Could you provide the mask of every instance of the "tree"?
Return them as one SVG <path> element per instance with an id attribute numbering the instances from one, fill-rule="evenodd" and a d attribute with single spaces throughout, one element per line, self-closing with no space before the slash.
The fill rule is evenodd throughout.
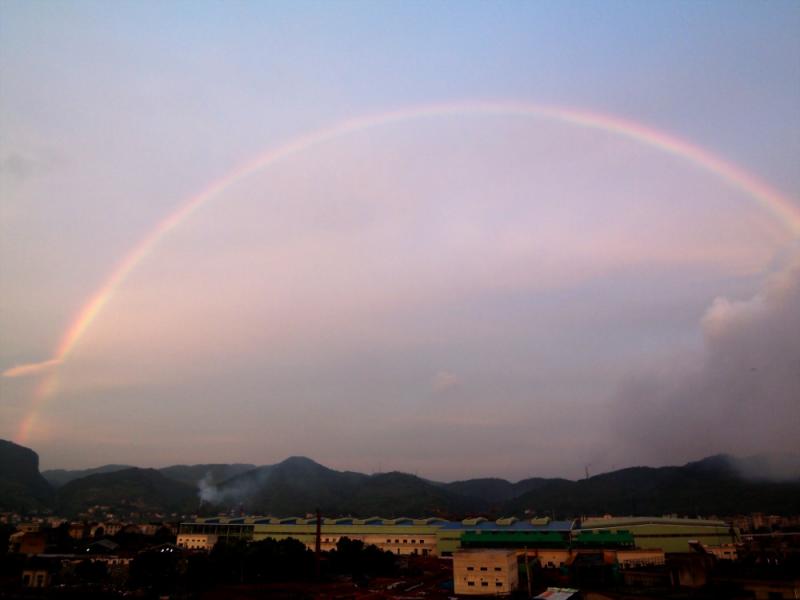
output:
<path id="1" fill-rule="evenodd" d="M 96 583 L 107 580 L 109 576 L 108 570 L 106 564 L 101 561 L 94 561 L 87 559 L 85 559 L 78 564 L 75 569 L 75 575 L 81 582 L 92 583 Z"/>

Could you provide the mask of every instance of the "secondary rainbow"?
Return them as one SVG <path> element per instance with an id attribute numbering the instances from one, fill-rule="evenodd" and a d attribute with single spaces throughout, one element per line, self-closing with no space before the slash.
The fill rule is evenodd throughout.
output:
<path id="1" fill-rule="evenodd" d="M 45 372 L 44 378 L 35 389 L 28 414 L 21 423 L 16 440 L 23 443 L 27 440 L 44 405 L 57 389 L 57 367 L 67 359 L 87 330 L 131 272 L 156 248 L 160 241 L 201 207 L 235 183 L 260 170 L 317 145 L 372 128 L 417 119 L 451 116 L 493 116 L 538 118 L 608 132 L 660 150 L 688 161 L 697 167 L 713 174 L 730 186 L 745 193 L 780 220 L 795 239 L 800 238 L 800 209 L 788 198 L 765 182 L 741 168 L 692 143 L 640 123 L 609 115 L 565 107 L 509 102 L 460 102 L 407 108 L 349 119 L 297 137 L 239 166 L 178 206 L 175 210 L 158 223 L 119 263 L 92 297 L 84 305 L 63 334 L 52 358 L 41 362 L 12 367 L 2 374 L 8 378 Z"/>

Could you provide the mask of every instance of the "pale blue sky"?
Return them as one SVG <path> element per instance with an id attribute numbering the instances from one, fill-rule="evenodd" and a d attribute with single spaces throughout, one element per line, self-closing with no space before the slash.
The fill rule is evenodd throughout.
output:
<path id="1" fill-rule="evenodd" d="M 477 475 L 581 474 L 587 461 L 608 468 L 636 456 L 653 463 L 675 462 L 719 451 L 782 450 L 781 425 L 798 414 L 789 401 L 799 382 L 769 381 L 780 390 L 762 435 L 744 448 L 725 436 L 650 452 L 619 432 L 619 422 L 629 409 L 631 380 L 653 378 L 654 365 L 671 365 L 675 396 L 658 389 L 660 407 L 684 399 L 720 351 L 715 340 L 741 339 L 704 330 L 703 317 L 717 296 L 746 302 L 796 259 L 797 242 L 752 200 L 690 164 L 609 134 L 545 122 L 450 117 L 376 129 L 305 153 L 266 174 L 261 172 L 188 221 L 140 266 L 60 369 L 60 389 L 44 408 L 28 443 L 40 452 L 44 466 L 85 466 L 110 461 L 144 464 L 239 460 L 266 464 L 297 453 L 346 469 L 397 468 L 443 478 Z M 0 368 L 48 359 L 74 316 L 128 251 L 180 203 L 245 160 L 303 133 L 342 119 L 416 105 L 472 100 L 505 100 L 572 107 L 632 120 L 690 141 L 754 173 L 800 206 L 800 5 L 796 2 L 29 2 L 1 0 L 0 5 L 0 329 Z M 14 438 L 30 408 L 36 378 L 0 380 L 0 438 Z M 788 283 L 766 309 L 783 316 L 796 300 Z M 548 457 L 545 450 L 563 444 L 567 427 L 576 441 Z M 792 360 L 798 346 L 780 347 L 781 360 Z M 725 396 L 708 383 L 709 397 Z"/>

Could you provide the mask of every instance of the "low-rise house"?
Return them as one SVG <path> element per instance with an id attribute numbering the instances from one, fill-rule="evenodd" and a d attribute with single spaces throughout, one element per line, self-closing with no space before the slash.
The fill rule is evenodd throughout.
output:
<path id="1" fill-rule="evenodd" d="M 146 523 L 139 525 L 140 532 L 144 535 L 152 536 L 155 535 L 158 530 L 161 529 L 162 525 L 161 523 Z"/>
<path id="2" fill-rule="evenodd" d="M 177 546 L 183 549 L 201 551 L 210 551 L 217 542 L 217 536 L 213 534 L 179 534 L 177 538 Z"/>
<path id="3" fill-rule="evenodd" d="M 81 522 L 72 522 L 69 526 L 68 533 L 71 538 L 78 540 L 84 539 L 88 533 L 88 528 L 86 524 Z"/>
<path id="4" fill-rule="evenodd" d="M 141 534 L 142 532 L 140 526 L 136 524 L 130 524 L 124 525 L 121 530 L 124 533 Z"/>
<path id="5" fill-rule="evenodd" d="M 104 523 L 104 535 L 109 536 L 113 536 L 120 532 L 123 529 L 124 525 L 123 523 L 116 521 L 108 521 Z"/>
<path id="6" fill-rule="evenodd" d="M 57 559 L 38 557 L 32 557 L 26 563 L 22 572 L 22 585 L 29 588 L 45 588 L 50 587 L 61 568 L 61 561 Z"/>
<path id="7" fill-rule="evenodd" d="M 15 553 L 26 554 L 31 556 L 41 554 L 45 552 L 47 545 L 47 535 L 43 532 L 18 532 L 9 537 L 9 552 Z"/>
<path id="8" fill-rule="evenodd" d="M 27 533 L 31 533 L 40 531 L 42 527 L 40 522 L 34 521 L 29 522 L 24 522 L 16 524 L 17 530 Z"/>

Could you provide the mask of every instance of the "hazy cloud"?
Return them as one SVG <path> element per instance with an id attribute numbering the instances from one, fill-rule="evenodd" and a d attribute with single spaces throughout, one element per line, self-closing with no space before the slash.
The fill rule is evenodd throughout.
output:
<path id="1" fill-rule="evenodd" d="M 36 375 L 56 366 L 62 363 L 62 359 L 50 359 L 40 362 L 34 363 L 30 363 L 19 365 L 9 368 L 2 372 L 2 376 L 11 378 L 18 377 L 22 377 Z"/>
<path id="2" fill-rule="evenodd" d="M 696 363 L 675 368 L 665 367 L 630 380 L 622 388 L 615 416 L 616 426 L 623 434 L 623 443 L 643 462 L 673 463 L 718 452 L 727 452 L 741 455 L 760 452 L 785 452 L 796 449 L 797 427 L 800 422 L 800 260 L 795 260 L 790 267 L 768 279 L 760 292 L 748 300 L 715 299 L 703 318 L 704 350 Z M 675 357 L 676 363 L 686 357 Z"/>
<path id="3" fill-rule="evenodd" d="M 781 454 L 760 455 L 733 460 L 732 465 L 742 476 L 756 480 L 788 481 L 800 479 L 800 454 L 779 453 Z"/>

